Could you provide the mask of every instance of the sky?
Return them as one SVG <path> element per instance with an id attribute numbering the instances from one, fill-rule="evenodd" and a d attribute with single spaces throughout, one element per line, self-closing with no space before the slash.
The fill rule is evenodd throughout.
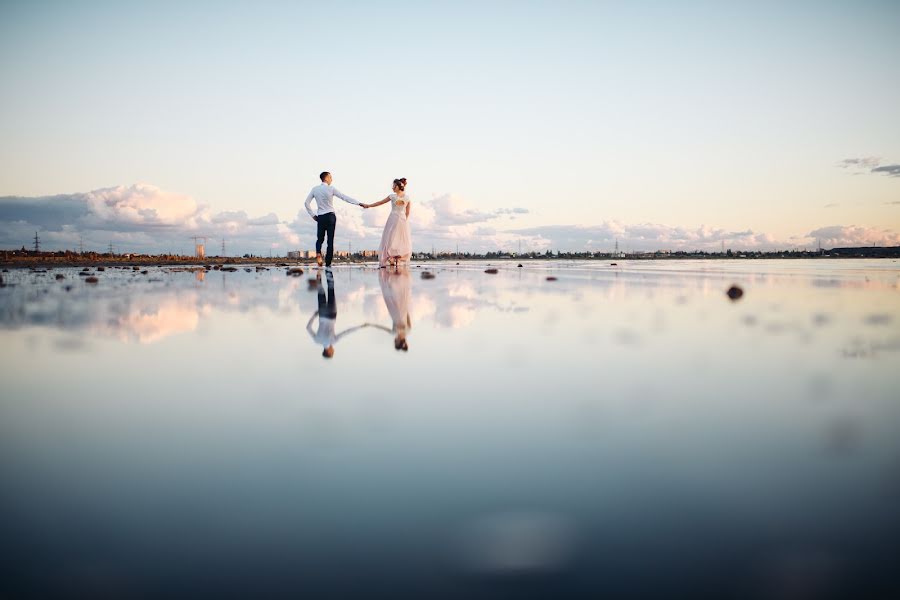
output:
<path id="1" fill-rule="evenodd" d="M 858 245 L 900 245 L 900 42 L 900 3 L 890 1 L 832 2 L 810 2 L 283 2 L 0 2 L 0 248 L 26 247 L 37 230 L 46 249 L 87 248 L 190 253 L 193 235 L 209 236 L 212 248 L 227 240 L 228 253 L 267 253 L 314 247 L 314 225 L 302 206 L 320 171 L 330 170 L 340 191 L 367 203 L 382 199 L 396 176 L 408 178 L 414 250 L 472 250 L 609 250 L 617 240 L 628 250 L 774 248 Z M 376 248 L 388 206 L 366 211 L 338 201 L 337 248 Z"/>

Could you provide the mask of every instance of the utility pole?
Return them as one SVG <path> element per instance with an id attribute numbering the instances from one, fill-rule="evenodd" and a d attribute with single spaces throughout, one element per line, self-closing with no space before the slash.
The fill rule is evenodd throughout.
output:
<path id="1" fill-rule="evenodd" d="M 226 242 L 225 238 L 222 238 L 222 242 L 221 253 L 222 257 L 225 257 L 226 255 L 226 248 L 225 244 Z"/>
<path id="2" fill-rule="evenodd" d="M 83 255 L 84 251 L 83 250 L 83 235 L 80 235 L 79 238 L 79 254 L 82 255 Z"/>
<path id="3" fill-rule="evenodd" d="M 35 232 L 34 241 L 34 252 L 36 253 L 40 252 L 40 242 L 39 237 L 37 231 Z"/>
<path id="4" fill-rule="evenodd" d="M 111 241 L 109 242 L 109 246 L 108 248 L 110 256 L 114 255 L 113 254 L 113 245 Z"/>

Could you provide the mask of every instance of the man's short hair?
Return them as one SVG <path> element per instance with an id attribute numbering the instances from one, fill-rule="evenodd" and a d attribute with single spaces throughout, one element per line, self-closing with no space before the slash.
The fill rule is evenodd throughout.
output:
<path id="1" fill-rule="evenodd" d="M 325 179 L 330 173 L 326 171 L 322 171 L 324 172 L 320 173 L 320 180 L 324 182 Z"/>

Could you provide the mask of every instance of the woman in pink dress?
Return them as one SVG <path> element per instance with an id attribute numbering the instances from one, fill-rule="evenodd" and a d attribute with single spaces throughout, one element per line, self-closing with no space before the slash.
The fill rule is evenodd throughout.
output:
<path id="1" fill-rule="evenodd" d="M 383 268 L 389 266 L 398 266 L 404 262 L 408 263 L 411 257 L 411 240 L 408 219 L 410 211 L 410 201 L 405 192 L 406 178 L 393 179 L 393 193 L 382 200 L 372 204 L 360 204 L 364 209 L 378 206 L 391 202 L 391 211 L 387 220 L 379 247 L 379 266 Z"/>

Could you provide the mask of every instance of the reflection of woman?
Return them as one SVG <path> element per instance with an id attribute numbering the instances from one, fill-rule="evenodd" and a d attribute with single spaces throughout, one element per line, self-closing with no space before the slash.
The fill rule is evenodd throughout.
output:
<path id="1" fill-rule="evenodd" d="M 392 320 L 393 325 L 392 329 L 379 325 L 374 326 L 395 335 L 394 346 L 396 350 L 408 351 L 407 333 L 411 326 L 411 321 L 409 313 L 409 307 L 411 295 L 411 287 L 409 270 L 403 269 L 384 269 L 379 272 L 379 279 L 384 301 Z"/>
<path id="2" fill-rule="evenodd" d="M 380 267 L 397 266 L 402 262 L 408 262 L 411 257 L 411 239 L 408 221 L 410 210 L 410 198 L 405 194 L 406 178 L 400 178 L 393 181 L 393 193 L 378 202 L 371 204 L 360 204 L 364 208 L 370 208 L 391 202 L 391 211 L 387 220 L 379 247 L 379 261 Z"/>

